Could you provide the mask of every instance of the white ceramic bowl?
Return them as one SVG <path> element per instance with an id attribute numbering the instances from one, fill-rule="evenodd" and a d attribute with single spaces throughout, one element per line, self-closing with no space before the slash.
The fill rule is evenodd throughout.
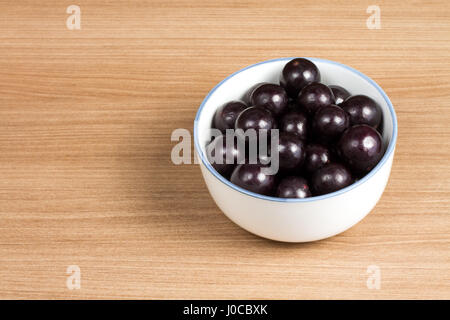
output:
<path id="1" fill-rule="evenodd" d="M 383 193 L 390 174 L 397 136 L 397 122 L 394 108 L 384 91 L 371 79 L 358 71 L 340 63 L 314 58 L 307 58 L 315 63 L 321 74 L 321 82 L 343 86 L 353 94 L 364 94 L 378 102 L 383 112 L 383 138 L 386 148 L 384 156 L 375 168 L 363 178 L 348 187 L 335 192 L 320 196 L 302 199 L 284 199 L 257 194 L 241 188 L 233 184 L 220 175 L 209 163 L 205 155 L 205 148 L 208 138 L 213 116 L 217 108 L 228 101 L 242 98 L 247 90 L 254 84 L 261 82 L 279 83 L 279 76 L 285 64 L 293 58 L 282 58 L 258 63 L 245 68 L 229 76 L 213 88 L 203 101 L 197 113 L 194 125 L 194 135 L 195 147 L 204 179 L 213 199 L 226 216 L 238 225 L 250 232 L 269 239 L 288 242 L 305 242 L 323 239 L 343 232 L 357 223 L 371 211 Z"/>

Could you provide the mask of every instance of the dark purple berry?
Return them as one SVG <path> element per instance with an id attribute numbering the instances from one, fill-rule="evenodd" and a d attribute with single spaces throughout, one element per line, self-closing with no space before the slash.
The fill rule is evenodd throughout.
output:
<path id="1" fill-rule="evenodd" d="M 329 87 L 332 91 L 334 95 L 335 99 L 335 104 L 338 105 L 339 105 L 347 99 L 351 94 L 344 88 L 340 86 L 336 85 L 330 85 Z"/>
<path id="2" fill-rule="evenodd" d="M 308 118 L 303 112 L 299 111 L 289 111 L 281 117 L 280 122 L 280 130 L 283 132 L 291 133 L 296 135 L 300 138 L 304 140 L 307 138 L 308 130 Z"/>
<path id="3" fill-rule="evenodd" d="M 371 170 L 379 161 L 382 157 L 384 152 L 382 137 L 375 129 L 367 125 L 355 125 L 344 132 L 340 139 L 338 146 L 339 154 L 343 160 L 347 163 L 349 167 L 360 173 L 365 173 Z"/>
<path id="4" fill-rule="evenodd" d="M 305 110 L 310 114 L 313 114 L 322 107 L 331 105 L 335 103 L 335 99 L 333 93 L 329 87 L 321 83 L 315 82 L 304 87 L 301 91 L 297 99 L 299 106 Z"/>
<path id="5" fill-rule="evenodd" d="M 252 105 L 251 101 L 251 97 L 254 90 L 260 86 L 264 84 L 270 84 L 267 82 L 260 82 L 251 86 L 244 95 L 243 99 L 242 100 L 249 105 Z"/>
<path id="6" fill-rule="evenodd" d="M 241 112 L 248 107 L 241 101 L 231 101 L 226 103 L 219 108 L 216 112 L 214 118 L 214 127 L 218 129 L 224 133 L 226 129 L 234 129 L 236 120 L 238 116 Z"/>
<path id="7" fill-rule="evenodd" d="M 311 82 L 320 82 L 320 74 L 319 70 L 314 63 L 306 59 L 300 58 L 296 58 L 287 63 L 284 67 L 281 75 L 280 82 L 281 86 L 284 87 L 289 96 L 293 98 L 297 97 L 301 89 Z"/>
<path id="8" fill-rule="evenodd" d="M 276 121 L 274 117 L 270 111 L 264 108 L 260 107 L 254 107 L 254 106 L 246 109 L 240 114 L 236 120 L 235 127 L 236 130 L 240 129 L 244 131 L 244 132 L 249 129 L 254 129 L 256 134 L 256 138 L 258 138 L 260 130 L 267 130 L 266 134 L 270 135 L 270 130 L 276 126 Z M 242 133 L 236 132 L 239 137 Z M 248 140 L 248 138 L 245 139 Z"/>
<path id="9" fill-rule="evenodd" d="M 272 195 L 275 185 L 275 175 L 269 175 L 264 172 L 263 168 L 269 168 L 261 164 L 241 164 L 236 167 L 233 172 L 231 176 L 231 182 L 236 185 L 244 189 L 257 193 L 265 195 Z"/>
<path id="10" fill-rule="evenodd" d="M 311 196 L 311 193 L 308 184 L 307 180 L 301 177 L 289 176 L 281 180 L 277 188 L 276 196 L 282 198 L 306 198 Z"/>
<path id="11" fill-rule="evenodd" d="M 313 130 L 315 135 L 321 138 L 321 140 L 327 141 L 331 141 L 339 138 L 342 133 L 349 127 L 350 123 L 348 115 L 343 109 L 335 105 L 331 105 L 320 108 L 315 114 L 312 123 Z"/>
<path id="12" fill-rule="evenodd" d="M 311 144 L 306 146 L 306 155 L 304 164 L 303 168 L 309 173 L 311 174 L 330 162 L 331 160 L 331 154 L 329 150 L 325 147 L 321 145 L 317 144 Z"/>
<path id="13" fill-rule="evenodd" d="M 374 100 L 367 96 L 363 95 L 355 95 L 350 97 L 341 104 L 341 107 L 350 115 L 350 119 L 351 125 L 366 124 L 376 129 L 378 128 L 381 122 L 382 118 L 382 112 L 380 107 Z"/>
<path id="14" fill-rule="evenodd" d="M 288 96 L 284 88 L 280 86 L 275 84 L 263 83 L 256 87 L 251 94 L 250 99 L 252 105 L 257 106 L 264 107 L 271 111 L 274 115 L 278 115 L 284 112 L 287 107 L 288 103 Z"/>
<path id="15" fill-rule="evenodd" d="M 243 149 L 241 153 L 236 140 L 232 142 L 230 147 L 227 147 L 226 140 L 224 135 L 220 135 L 207 145 L 206 150 L 208 160 L 211 164 L 215 170 L 225 177 L 229 177 L 229 176 L 238 162 L 238 161 L 243 161 L 243 159 L 240 159 L 240 155 L 245 153 Z"/>
<path id="16" fill-rule="evenodd" d="M 315 172 L 312 177 L 312 187 L 316 195 L 321 195 L 333 192 L 341 189 L 351 184 L 353 181 L 350 171 L 344 166 L 340 164 L 335 163 L 331 163 L 324 166 Z"/>
<path id="17" fill-rule="evenodd" d="M 302 165 L 305 158 L 305 146 L 302 140 L 297 136 L 293 134 L 289 133 L 281 132 L 279 135 L 278 153 L 279 159 L 279 168 L 282 170 L 292 170 L 297 168 Z"/>

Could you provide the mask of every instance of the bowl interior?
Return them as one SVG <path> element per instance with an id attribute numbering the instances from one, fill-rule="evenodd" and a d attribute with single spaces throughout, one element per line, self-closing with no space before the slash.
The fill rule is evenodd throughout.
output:
<path id="1" fill-rule="evenodd" d="M 194 126 L 194 135 L 195 145 L 200 156 L 201 160 L 214 175 L 220 176 L 207 162 L 205 155 L 205 148 L 210 138 L 210 130 L 214 114 L 217 108 L 223 104 L 231 100 L 242 99 L 249 88 L 255 84 L 262 82 L 279 83 L 279 79 L 281 71 L 285 64 L 293 58 L 282 58 L 267 61 L 256 64 L 243 69 L 231 75 L 218 84 L 208 95 L 204 100 L 198 111 Z M 375 171 L 389 155 L 393 151 L 396 138 L 397 128 L 395 112 L 389 99 L 382 89 L 372 80 L 358 71 L 342 64 L 326 60 L 314 58 L 307 58 L 315 63 L 319 69 L 321 74 L 321 82 L 328 85 L 339 85 L 345 88 L 352 94 L 363 94 L 368 96 L 375 100 L 381 107 L 383 114 L 383 135 L 384 144 L 387 149 L 383 158 L 377 166 L 371 171 Z"/>

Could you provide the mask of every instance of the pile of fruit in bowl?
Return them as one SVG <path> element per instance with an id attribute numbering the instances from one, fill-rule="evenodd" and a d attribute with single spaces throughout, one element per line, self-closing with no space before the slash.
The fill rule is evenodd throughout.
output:
<path id="1" fill-rule="evenodd" d="M 383 156 L 385 148 L 381 134 L 382 126 L 382 111 L 379 105 L 370 97 L 346 90 L 337 83 L 333 85 L 322 84 L 320 71 L 312 61 L 302 58 L 297 58 L 289 61 L 280 72 L 280 83 L 270 83 L 264 82 L 249 86 L 247 93 L 243 99 L 230 101 L 218 107 L 214 115 L 212 127 L 223 133 L 215 137 L 206 147 L 208 160 L 216 171 L 239 187 L 263 195 L 284 198 L 303 198 L 327 194 L 345 188 L 364 176 L 374 168 Z M 277 153 L 278 169 L 275 173 L 267 173 L 268 163 L 258 155 L 257 161 L 252 163 L 248 160 L 248 144 L 254 142 L 248 135 L 236 134 L 232 143 L 226 142 L 230 130 L 246 133 L 249 129 L 258 132 L 257 139 L 267 133 L 267 144 L 271 143 L 272 131 L 277 130 L 277 141 L 275 149 L 267 149 Z M 259 146 L 262 141 L 256 141 Z M 223 161 L 216 161 L 219 157 Z"/>

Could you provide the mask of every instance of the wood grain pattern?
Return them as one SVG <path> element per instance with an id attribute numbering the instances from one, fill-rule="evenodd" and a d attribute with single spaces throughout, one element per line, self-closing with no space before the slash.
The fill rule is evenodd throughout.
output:
<path id="1" fill-rule="evenodd" d="M 372 1 L 223 1 L 134 1 L 80 0 L 82 30 L 67 30 L 65 9 L 72 1 L 5 1 L 0 4 L 0 246 L 0 298 L 278 298 L 410 298 L 450 298 L 450 123 L 450 3 L 446 1 L 380 1 L 382 30 L 367 30 L 367 7 Z M 320 57 L 345 63 L 369 75 L 383 87 L 393 102 L 399 119 L 399 137 L 391 179 L 381 201 L 369 216 L 352 229 L 331 239 L 309 244 L 285 244 L 264 240 L 242 230 L 223 216 L 208 194 L 197 165 L 174 166 L 170 159 L 170 133 L 176 128 L 192 128 L 194 115 L 205 94 L 225 76 L 247 65 L 267 59 L 288 56 Z M 81 290 L 66 289 L 66 267 L 77 264 L 81 269 Z M 378 265 L 381 270 L 381 290 L 369 290 L 366 285 L 368 265 Z"/>

